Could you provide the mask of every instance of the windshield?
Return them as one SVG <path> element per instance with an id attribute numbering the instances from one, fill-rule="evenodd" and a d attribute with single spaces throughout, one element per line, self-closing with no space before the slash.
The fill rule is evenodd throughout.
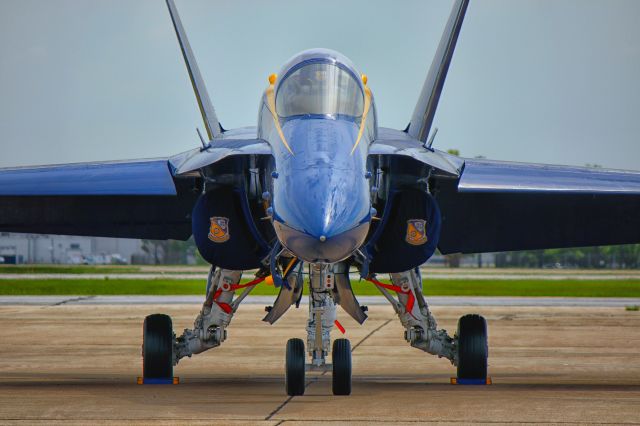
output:
<path id="1" fill-rule="evenodd" d="M 276 100 L 276 112 L 282 118 L 304 115 L 317 114 L 321 115 L 346 116 L 356 119 L 362 117 L 364 106 L 363 93 L 355 76 L 350 72 L 330 63 L 311 63 L 304 65 L 285 76 L 278 89 Z"/>

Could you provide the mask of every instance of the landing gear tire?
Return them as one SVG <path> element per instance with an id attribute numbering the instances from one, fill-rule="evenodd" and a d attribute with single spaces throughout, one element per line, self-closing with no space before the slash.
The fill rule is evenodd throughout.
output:
<path id="1" fill-rule="evenodd" d="M 286 348 L 286 373 L 285 377 L 286 387 L 286 391 L 289 396 L 294 396 L 303 395 L 305 390 L 305 351 L 303 339 L 293 338 L 288 340 Z"/>
<path id="2" fill-rule="evenodd" d="M 146 317 L 144 321 L 143 330 L 143 377 L 146 379 L 173 379 L 173 334 L 171 317 L 163 314 L 154 314 Z"/>
<path id="3" fill-rule="evenodd" d="M 460 318 L 457 331 L 458 341 L 458 356 L 457 377 L 460 379 L 487 379 L 488 342 L 487 344 L 487 326 L 486 321 L 482 316 L 474 314 L 469 314 Z"/>
<path id="4" fill-rule="evenodd" d="M 350 340 L 342 338 L 334 340 L 332 351 L 333 376 L 332 379 L 332 389 L 334 395 L 351 395 L 352 369 L 351 351 Z"/>

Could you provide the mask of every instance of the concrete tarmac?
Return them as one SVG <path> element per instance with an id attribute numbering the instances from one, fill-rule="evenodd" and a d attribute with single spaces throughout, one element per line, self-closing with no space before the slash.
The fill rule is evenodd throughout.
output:
<path id="1" fill-rule="evenodd" d="M 489 386 L 457 386 L 448 384 L 456 370 L 447 362 L 410 347 L 402 338 L 404 332 L 390 306 L 371 305 L 367 322 L 360 327 L 343 312 L 338 313 L 353 348 L 353 392 L 350 397 L 331 395 L 331 374 L 308 373 L 305 396 L 288 398 L 284 390 L 284 349 L 288 337 L 305 337 L 306 308 L 292 309 L 273 327 L 261 321 L 265 313 L 260 305 L 242 305 L 229 329 L 229 339 L 220 347 L 180 362 L 174 373 L 182 379 L 179 385 L 136 385 L 136 377 L 141 374 L 141 327 L 144 316 L 158 311 L 172 315 L 176 332 L 191 326 L 199 305 L 76 305 L 67 303 L 56 305 L 1 305 L 0 315 L 0 423 L 58 424 L 153 423 L 257 424 L 264 425 L 467 423 L 496 424 L 532 423 L 591 424 L 640 424 L 640 312 L 626 311 L 623 307 L 497 306 L 434 306 L 433 311 L 441 327 L 454 332 L 458 317 L 469 312 L 481 313 L 488 319 L 490 340 L 490 371 L 494 384 Z M 342 336 L 336 331 L 333 338 Z"/>
<path id="2" fill-rule="evenodd" d="M 493 296 L 428 296 L 429 306 L 507 306 L 592 307 L 615 307 L 640 306 L 640 298 L 564 297 L 515 297 Z M 57 295 L 59 296 L 0 296 L 0 306 L 7 305 L 50 305 L 54 306 L 63 305 L 143 305 L 200 304 L 203 296 L 182 295 L 163 296 L 149 295 L 88 296 Z M 255 304 L 264 306 L 273 304 L 275 296 L 255 296 L 249 295 L 242 301 L 243 305 Z M 387 299 L 382 296 L 357 296 L 361 305 L 389 305 Z M 308 304 L 308 299 L 304 296 L 301 301 L 302 305 Z"/>

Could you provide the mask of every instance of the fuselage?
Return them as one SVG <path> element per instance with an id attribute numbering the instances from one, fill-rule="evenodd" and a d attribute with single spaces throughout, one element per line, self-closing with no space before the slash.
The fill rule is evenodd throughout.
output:
<path id="1" fill-rule="evenodd" d="M 314 263 L 333 263 L 347 258 L 362 245 L 367 235 L 372 215 L 370 194 L 371 174 L 367 169 L 368 148 L 377 131 L 375 108 L 371 93 L 366 84 L 366 77 L 361 76 L 347 58 L 336 52 L 324 49 L 313 49 L 297 55 L 286 64 L 278 75 L 270 76 L 270 84 L 263 96 L 259 114 L 258 136 L 271 144 L 274 159 L 269 198 L 271 218 L 278 238 L 284 247 L 301 259 Z"/>

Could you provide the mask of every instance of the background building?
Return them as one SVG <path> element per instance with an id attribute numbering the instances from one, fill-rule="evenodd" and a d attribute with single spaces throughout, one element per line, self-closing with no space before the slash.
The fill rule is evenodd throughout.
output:
<path id="1" fill-rule="evenodd" d="M 70 236 L 5 233 L 0 233 L 0 257 L 4 259 L 4 263 L 21 263 L 92 264 L 131 263 L 133 259 L 139 262 L 147 258 L 148 254 L 143 250 L 143 241 L 136 239 Z"/>

